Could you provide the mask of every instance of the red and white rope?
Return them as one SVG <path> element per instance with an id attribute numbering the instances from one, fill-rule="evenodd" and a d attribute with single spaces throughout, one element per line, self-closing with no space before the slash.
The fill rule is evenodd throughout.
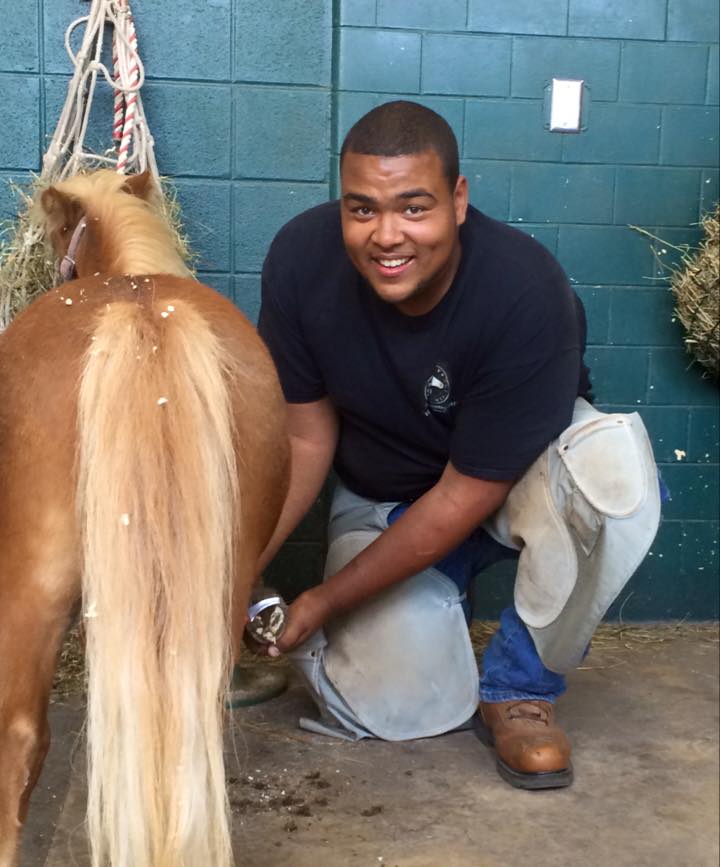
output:
<path id="1" fill-rule="evenodd" d="M 65 46 L 74 68 L 64 107 L 43 162 L 41 177 L 54 181 L 73 175 L 84 168 L 112 165 L 120 172 L 137 172 L 149 169 L 158 178 L 153 141 L 146 121 L 140 92 L 144 81 L 144 68 L 139 55 L 137 39 L 129 0 L 91 0 L 89 13 L 73 22 L 65 33 Z M 111 139 L 116 144 L 101 154 L 85 149 L 84 141 L 90 118 L 97 77 L 104 78 L 113 91 L 114 99 L 112 134 Z M 108 30 L 112 30 L 112 71 L 102 62 L 104 38 Z M 83 25 L 84 31 L 80 49 L 74 54 L 71 42 L 75 30 Z"/>
<path id="2" fill-rule="evenodd" d="M 118 43 L 118 60 L 116 71 L 120 85 L 120 91 L 124 97 L 124 115 L 117 159 L 117 173 L 124 173 L 127 167 L 129 154 L 133 136 L 137 106 L 139 95 L 137 89 L 140 65 L 137 36 L 128 0 L 118 0 L 122 14 L 120 20 L 126 39 L 122 40 L 118 39 L 116 30 L 116 43 Z"/>
<path id="3" fill-rule="evenodd" d="M 122 137 L 122 131 L 124 123 L 125 107 L 125 100 L 123 91 L 120 88 L 120 82 L 119 63 L 116 32 L 113 30 L 113 49 L 112 54 L 115 86 L 114 99 L 114 108 L 112 138 L 114 142 L 119 142 Z"/>

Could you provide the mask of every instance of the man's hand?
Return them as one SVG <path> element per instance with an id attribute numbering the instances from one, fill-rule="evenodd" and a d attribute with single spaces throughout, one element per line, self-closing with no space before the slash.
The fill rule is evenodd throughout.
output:
<path id="1" fill-rule="evenodd" d="M 287 625 L 280 639 L 276 645 L 269 645 L 268 656 L 278 656 L 282 653 L 289 651 L 305 641 L 322 626 L 333 612 L 322 584 L 303 593 L 289 606 L 287 614 Z"/>

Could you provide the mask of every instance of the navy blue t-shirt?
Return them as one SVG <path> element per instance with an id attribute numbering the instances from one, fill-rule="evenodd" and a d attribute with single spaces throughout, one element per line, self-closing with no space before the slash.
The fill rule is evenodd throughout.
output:
<path id="1" fill-rule="evenodd" d="M 343 245 L 339 202 L 327 202 L 300 215 L 283 227 L 272 243 L 263 268 L 259 330 L 276 363 L 286 400 L 291 403 L 312 402 L 328 395 L 342 421 L 334 468 L 343 482 L 359 495 L 385 501 L 415 500 L 436 483 L 449 460 L 460 473 L 486 480 L 512 480 L 518 478 L 571 420 L 574 398 L 590 392 L 587 370 L 582 363 L 586 329 L 583 309 L 558 263 L 546 249 L 525 234 L 470 207 L 460 233 L 462 252 L 459 269 L 448 292 L 428 314 L 410 317 L 378 297 L 350 262 Z"/>

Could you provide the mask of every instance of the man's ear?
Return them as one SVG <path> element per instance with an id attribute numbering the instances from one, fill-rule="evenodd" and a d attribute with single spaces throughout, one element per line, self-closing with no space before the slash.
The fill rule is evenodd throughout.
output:
<path id="1" fill-rule="evenodd" d="M 148 169 L 140 173 L 128 175 L 123 186 L 123 190 L 146 201 L 150 200 L 156 194 L 156 187 L 153 176 Z"/>
<path id="2" fill-rule="evenodd" d="M 64 229 L 68 230 L 74 228 L 83 213 L 80 203 L 61 192 L 55 186 L 50 186 L 42 193 L 40 201 L 48 236 L 53 236 Z"/>
<path id="3" fill-rule="evenodd" d="M 456 220 L 457 226 L 461 225 L 465 222 L 468 204 L 468 184 L 465 176 L 460 175 L 457 180 L 453 196 Z"/>

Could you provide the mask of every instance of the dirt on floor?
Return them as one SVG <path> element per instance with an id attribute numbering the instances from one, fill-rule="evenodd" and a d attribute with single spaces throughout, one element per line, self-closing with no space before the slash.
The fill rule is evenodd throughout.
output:
<path id="1" fill-rule="evenodd" d="M 233 817 L 233 841 L 238 867 L 527 867 L 716 867 L 718 860 L 718 627 L 681 627 L 614 631 L 597 640 L 582 669 L 570 675 L 568 694 L 559 701 L 558 714 L 572 741 L 575 782 L 569 789 L 541 792 L 512 790 L 496 773 L 494 755 L 469 730 L 401 744 L 376 741 L 350 743 L 305 732 L 297 727 L 298 716 L 314 716 L 313 704 L 299 681 L 291 676 L 289 689 L 271 701 L 231 712 L 226 743 L 228 790 Z M 81 694 L 57 694 L 51 709 L 54 743 L 31 807 L 20 867 L 87 867 L 83 827 L 85 788 L 82 734 L 83 704 Z M 477 625 L 474 631 L 479 646 L 493 627 Z"/>

